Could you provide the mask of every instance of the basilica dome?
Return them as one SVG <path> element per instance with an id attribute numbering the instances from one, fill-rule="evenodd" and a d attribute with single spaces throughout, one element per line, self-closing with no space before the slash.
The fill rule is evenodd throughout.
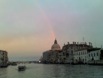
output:
<path id="1" fill-rule="evenodd" d="M 53 46 L 52 44 L 51 50 L 55 51 L 56 50 L 61 50 L 60 46 L 57 41 L 58 40 L 55 40 Z"/>

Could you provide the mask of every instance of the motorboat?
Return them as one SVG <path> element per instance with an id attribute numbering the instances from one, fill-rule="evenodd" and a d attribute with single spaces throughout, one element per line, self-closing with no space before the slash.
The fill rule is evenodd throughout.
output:
<path id="1" fill-rule="evenodd" d="M 25 71 L 26 70 L 26 66 L 18 66 L 18 71 Z"/>

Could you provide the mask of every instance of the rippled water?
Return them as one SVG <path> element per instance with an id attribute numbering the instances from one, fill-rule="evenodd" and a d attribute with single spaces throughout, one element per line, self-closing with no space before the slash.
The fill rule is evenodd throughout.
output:
<path id="1" fill-rule="evenodd" d="M 74 66 L 70 65 L 53 65 L 37 64 L 31 64 L 29 65 L 29 64 L 25 66 L 27 66 L 27 70 L 23 72 L 18 72 L 17 67 L 18 66 L 10 66 L 7 68 L 0 68 L 0 78 L 103 78 L 103 66 L 96 66 L 80 65 L 72 65 Z"/>

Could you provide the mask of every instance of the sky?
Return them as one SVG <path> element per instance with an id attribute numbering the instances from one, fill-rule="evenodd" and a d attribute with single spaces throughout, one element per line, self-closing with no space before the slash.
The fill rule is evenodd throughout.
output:
<path id="1" fill-rule="evenodd" d="M 34 60 L 39 59 L 43 52 L 47 50 L 51 49 L 51 47 L 55 38 L 57 39 L 61 47 L 65 44 L 64 43 L 75 41 L 80 42 L 82 42 L 84 37 L 84 41 L 93 43 L 94 47 L 101 47 L 102 44 L 103 46 L 103 35 L 102 37 L 103 29 L 103 0 L 0 0 L 0 49 L 8 51 L 8 53 L 10 60 Z"/>

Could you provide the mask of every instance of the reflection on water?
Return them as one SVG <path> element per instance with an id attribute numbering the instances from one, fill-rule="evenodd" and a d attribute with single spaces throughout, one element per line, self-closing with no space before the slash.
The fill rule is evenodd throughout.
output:
<path id="1" fill-rule="evenodd" d="M 7 68 L 1 68 L 0 71 L 0 78 L 103 78 L 103 66 L 96 66 L 80 65 L 73 65 L 75 66 L 71 65 L 53 65 L 47 64 L 49 65 L 43 64 L 32 64 L 28 65 L 25 66 L 27 66 L 27 70 L 22 72 L 18 72 L 17 67 L 15 67 L 11 66 Z"/>
<path id="2" fill-rule="evenodd" d="M 7 69 L 5 68 L 0 68 L 0 78 L 7 78 Z"/>

